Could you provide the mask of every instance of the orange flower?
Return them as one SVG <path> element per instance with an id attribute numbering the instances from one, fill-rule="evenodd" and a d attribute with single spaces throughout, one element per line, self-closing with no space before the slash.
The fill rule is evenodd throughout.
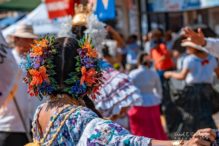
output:
<path id="1" fill-rule="evenodd" d="M 34 45 L 39 46 L 44 48 L 48 46 L 48 40 L 44 39 L 40 40 L 34 40 Z"/>
<path id="2" fill-rule="evenodd" d="M 95 58 L 97 57 L 97 53 L 96 50 L 91 48 L 91 49 L 86 50 L 88 51 L 87 55 L 90 57 Z"/>
<path id="3" fill-rule="evenodd" d="M 84 46 L 83 44 L 82 49 L 87 49 L 87 54 L 89 57 L 96 58 L 97 57 L 97 53 L 95 49 L 93 49 L 92 45 L 90 45 L 92 44 L 87 41 L 85 41 Z"/>
<path id="4" fill-rule="evenodd" d="M 43 53 L 43 48 L 39 46 L 33 45 L 32 46 L 33 53 L 32 51 L 31 56 L 36 57 L 37 56 L 41 56 Z"/>
<path id="5" fill-rule="evenodd" d="M 86 40 L 83 45 L 82 48 L 83 49 L 92 49 L 92 47 L 91 43 L 90 43 Z"/>
<path id="6" fill-rule="evenodd" d="M 95 69 L 89 69 L 87 72 L 87 69 L 83 66 L 81 69 L 82 76 L 80 82 L 81 85 L 85 83 L 83 82 L 87 83 L 88 86 L 91 86 L 96 83 L 96 79 L 95 75 L 96 77 L 96 73 Z"/>
<path id="7" fill-rule="evenodd" d="M 44 39 L 43 38 L 40 42 L 39 40 L 37 44 L 42 47 L 45 48 L 48 46 L 48 40 Z"/>
<path id="8" fill-rule="evenodd" d="M 47 80 L 48 82 L 48 75 L 46 73 L 46 68 L 43 66 L 42 65 L 39 69 L 39 70 L 34 69 L 30 69 L 29 72 L 32 77 L 32 82 L 31 80 L 30 86 L 40 85 L 44 82 L 43 81 Z"/>
<path id="9" fill-rule="evenodd" d="M 43 55 L 43 49 L 46 49 L 48 45 L 48 40 L 44 39 L 39 41 L 37 40 L 35 40 L 33 45 L 31 45 L 33 53 L 32 51 L 31 55 L 33 57 L 39 56 Z"/>

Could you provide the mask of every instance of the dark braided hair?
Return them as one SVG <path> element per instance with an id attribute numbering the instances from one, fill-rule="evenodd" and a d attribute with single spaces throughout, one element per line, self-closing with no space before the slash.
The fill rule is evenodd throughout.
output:
<path id="1" fill-rule="evenodd" d="M 85 26 L 73 26 L 72 29 L 72 33 L 76 35 L 77 39 L 79 39 L 83 37 L 84 35 L 84 31 L 88 28 Z"/>
<path id="2" fill-rule="evenodd" d="M 55 40 L 54 47 L 55 48 L 57 49 L 57 53 L 53 58 L 52 60 L 54 65 L 55 65 L 55 69 L 54 69 L 56 73 L 54 77 L 54 78 L 58 84 L 59 89 L 58 89 L 51 94 L 53 96 L 55 96 L 59 94 L 66 94 L 73 98 L 71 94 L 70 96 L 69 93 L 64 90 L 65 88 L 69 86 L 69 84 L 66 84 L 64 81 L 68 79 L 70 73 L 75 71 L 76 63 L 77 62 L 75 58 L 77 56 L 78 56 L 77 50 L 79 47 L 77 39 L 73 38 L 61 37 L 63 38 L 58 38 Z M 99 111 L 95 108 L 94 104 L 90 98 L 86 95 L 83 98 L 86 107 L 87 107 L 97 114 L 100 117 L 102 117 Z"/>

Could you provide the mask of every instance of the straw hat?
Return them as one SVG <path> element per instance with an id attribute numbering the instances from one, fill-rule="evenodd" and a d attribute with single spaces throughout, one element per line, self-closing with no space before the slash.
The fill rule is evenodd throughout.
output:
<path id="1" fill-rule="evenodd" d="M 15 32 L 16 33 L 9 35 L 13 37 L 26 38 L 35 39 L 39 37 L 35 34 L 34 35 L 33 28 L 31 25 L 22 24 L 20 25 L 16 28 Z"/>
<path id="2" fill-rule="evenodd" d="M 204 50 L 205 49 L 201 46 L 189 41 L 185 41 L 187 42 L 182 42 L 181 45 L 183 47 L 189 47 L 200 50 Z"/>

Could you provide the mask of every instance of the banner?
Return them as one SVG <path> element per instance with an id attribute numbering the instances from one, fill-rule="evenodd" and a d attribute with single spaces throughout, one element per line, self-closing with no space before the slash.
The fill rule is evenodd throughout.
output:
<path id="1" fill-rule="evenodd" d="M 183 2 L 183 0 L 149 0 L 149 10 L 153 12 L 157 12 L 172 11 L 177 11 L 181 10 Z"/>
<path id="2" fill-rule="evenodd" d="M 182 8 L 182 10 L 187 10 L 192 9 L 201 8 L 201 4 L 200 0 L 184 0 L 184 4 Z"/>
<path id="3" fill-rule="evenodd" d="M 219 6 L 219 0 L 201 0 L 201 7 L 205 7 L 203 8 L 210 7 Z"/>
<path id="4" fill-rule="evenodd" d="M 48 15 L 50 19 L 59 18 L 57 17 L 62 17 L 70 15 L 74 15 L 74 5 L 75 3 L 79 3 L 79 0 L 45 0 L 45 3 L 48 11 Z"/>
<path id="5" fill-rule="evenodd" d="M 111 20 L 115 19 L 115 0 L 97 0 L 95 13 L 100 21 L 104 21 Z"/>
<path id="6" fill-rule="evenodd" d="M 149 0 L 148 3 L 148 10 L 152 12 L 164 12 L 179 11 L 183 11 L 187 10 L 198 9 L 210 7 L 219 6 L 219 0 Z"/>

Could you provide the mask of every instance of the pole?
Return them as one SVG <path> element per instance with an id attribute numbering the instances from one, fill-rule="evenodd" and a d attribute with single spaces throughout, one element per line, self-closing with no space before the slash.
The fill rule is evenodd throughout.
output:
<path id="1" fill-rule="evenodd" d="M 143 50 L 143 41 L 142 28 L 142 13 L 141 4 L 141 0 L 138 0 L 138 5 L 137 3 L 138 7 L 138 14 L 139 28 L 140 44 L 140 49 Z"/>
<path id="2" fill-rule="evenodd" d="M 146 4 L 146 10 L 147 20 L 147 24 L 148 32 L 151 31 L 151 23 L 149 9 L 149 5 L 148 0 L 145 0 Z"/>
<path id="3" fill-rule="evenodd" d="M 164 13 L 165 17 L 165 29 L 166 31 L 170 29 L 169 24 L 169 13 L 167 12 Z"/>
<path id="4" fill-rule="evenodd" d="M 20 118 L 23 126 L 25 130 L 26 135 L 29 142 L 33 141 L 30 139 L 32 139 L 30 135 L 29 131 L 26 124 L 25 123 L 24 116 L 23 118 L 22 113 L 17 102 L 16 98 L 14 97 L 13 96 L 13 100 L 15 104 L 15 106 L 18 112 Z"/>

